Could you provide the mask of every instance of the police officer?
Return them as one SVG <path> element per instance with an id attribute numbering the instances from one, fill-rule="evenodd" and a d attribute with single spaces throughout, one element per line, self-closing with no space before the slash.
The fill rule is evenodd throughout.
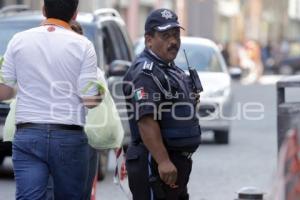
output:
<path id="1" fill-rule="evenodd" d="M 132 143 L 128 148 L 126 154 L 126 164 L 129 180 L 129 186 L 135 200 L 150 200 L 154 199 L 181 200 L 190 199 L 187 190 L 187 185 L 192 166 L 191 154 L 196 150 L 200 143 L 200 137 L 201 133 L 198 119 L 196 116 L 196 106 L 199 95 L 194 92 L 195 87 L 189 75 L 175 65 L 174 62 L 180 47 L 180 32 L 181 28 L 176 14 L 170 10 L 166 9 L 157 9 L 150 13 L 145 24 L 145 49 L 136 59 L 127 73 L 124 78 L 123 90 L 126 98 L 127 106 L 127 110 L 132 136 Z"/>

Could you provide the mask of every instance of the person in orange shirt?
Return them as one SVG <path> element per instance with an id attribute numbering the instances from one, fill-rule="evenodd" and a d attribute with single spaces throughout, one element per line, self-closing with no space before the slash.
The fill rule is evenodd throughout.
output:
<path id="1" fill-rule="evenodd" d="M 84 199 L 86 181 L 88 173 L 89 149 L 87 137 L 83 129 L 85 122 L 85 109 L 97 106 L 99 93 L 96 87 L 92 87 L 87 93 L 82 92 L 89 82 L 97 81 L 97 58 L 93 44 L 84 37 L 73 32 L 70 26 L 71 19 L 76 19 L 79 0 L 44 0 L 43 12 L 47 19 L 41 26 L 16 34 L 10 42 L 4 56 L 4 62 L 1 70 L 3 75 L 3 84 L 0 84 L 0 100 L 12 98 L 14 94 L 14 86 L 18 85 L 16 109 L 16 132 L 13 143 L 13 153 L 12 157 L 16 183 L 16 199 L 20 200 L 27 199 L 46 199 L 48 181 L 51 175 L 53 182 L 54 198 L 58 200 L 63 199 Z"/>

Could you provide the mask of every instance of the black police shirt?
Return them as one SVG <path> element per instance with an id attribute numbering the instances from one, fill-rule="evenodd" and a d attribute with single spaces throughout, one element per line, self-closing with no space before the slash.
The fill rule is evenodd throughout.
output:
<path id="1" fill-rule="evenodd" d="M 153 115 L 154 117 L 157 113 L 157 109 L 162 101 L 163 95 L 161 91 L 153 79 L 148 71 L 153 70 L 154 63 L 150 60 L 144 57 L 145 51 L 131 67 L 125 76 L 124 81 L 124 93 L 127 98 L 127 102 L 130 104 L 127 106 L 129 113 L 134 110 L 133 115 L 129 116 L 131 120 L 132 116 L 136 122 L 141 118 L 146 115 Z"/>
<path id="2" fill-rule="evenodd" d="M 153 53 L 146 49 L 145 49 L 131 66 L 124 78 L 123 90 L 126 100 L 127 106 L 127 110 L 132 137 L 133 142 L 140 142 L 140 137 L 137 125 L 137 121 L 146 115 L 153 116 L 154 119 L 159 121 L 160 115 L 160 110 L 163 109 L 162 105 L 166 106 L 166 104 L 172 104 L 171 100 L 181 88 L 185 88 L 185 85 L 179 85 L 184 84 L 184 80 L 187 76 L 182 70 L 175 66 L 169 66 L 165 63 L 157 58 Z M 185 96 L 189 96 L 189 91 L 181 90 L 181 92 L 185 94 Z M 166 68 L 169 76 L 175 76 L 174 80 L 166 75 L 165 70 Z M 183 81 L 173 81 L 179 79 Z M 185 101 L 190 98 L 185 98 Z M 195 104 L 195 101 L 191 103 Z"/>

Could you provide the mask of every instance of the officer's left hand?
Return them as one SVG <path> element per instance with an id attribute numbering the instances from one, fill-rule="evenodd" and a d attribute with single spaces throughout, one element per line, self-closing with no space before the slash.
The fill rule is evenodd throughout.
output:
<path id="1" fill-rule="evenodd" d="M 163 181 L 166 184 L 170 186 L 174 186 L 176 184 L 177 178 L 177 169 L 173 163 L 169 160 L 167 160 L 160 163 L 158 163 L 158 169 L 160 177 Z"/>

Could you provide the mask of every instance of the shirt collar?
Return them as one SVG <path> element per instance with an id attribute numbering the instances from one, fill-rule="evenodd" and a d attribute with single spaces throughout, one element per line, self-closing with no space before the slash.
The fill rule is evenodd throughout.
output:
<path id="1" fill-rule="evenodd" d="M 171 62 L 167 63 L 164 61 L 156 54 L 150 49 L 147 48 L 148 52 L 158 60 L 163 63 L 170 67 L 172 67 L 174 63 L 175 62 Z"/>
<path id="2" fill-rule="evenodd" d="M 42 22 L 42 24 L 43 26 L 47 25 L 51 25 L 58 26 L 69 30 L 73 30 L 72 29 L 69 23 L 65 22 L 65 21 L 53 18 L 47 18 L 46 20 Z"/>

